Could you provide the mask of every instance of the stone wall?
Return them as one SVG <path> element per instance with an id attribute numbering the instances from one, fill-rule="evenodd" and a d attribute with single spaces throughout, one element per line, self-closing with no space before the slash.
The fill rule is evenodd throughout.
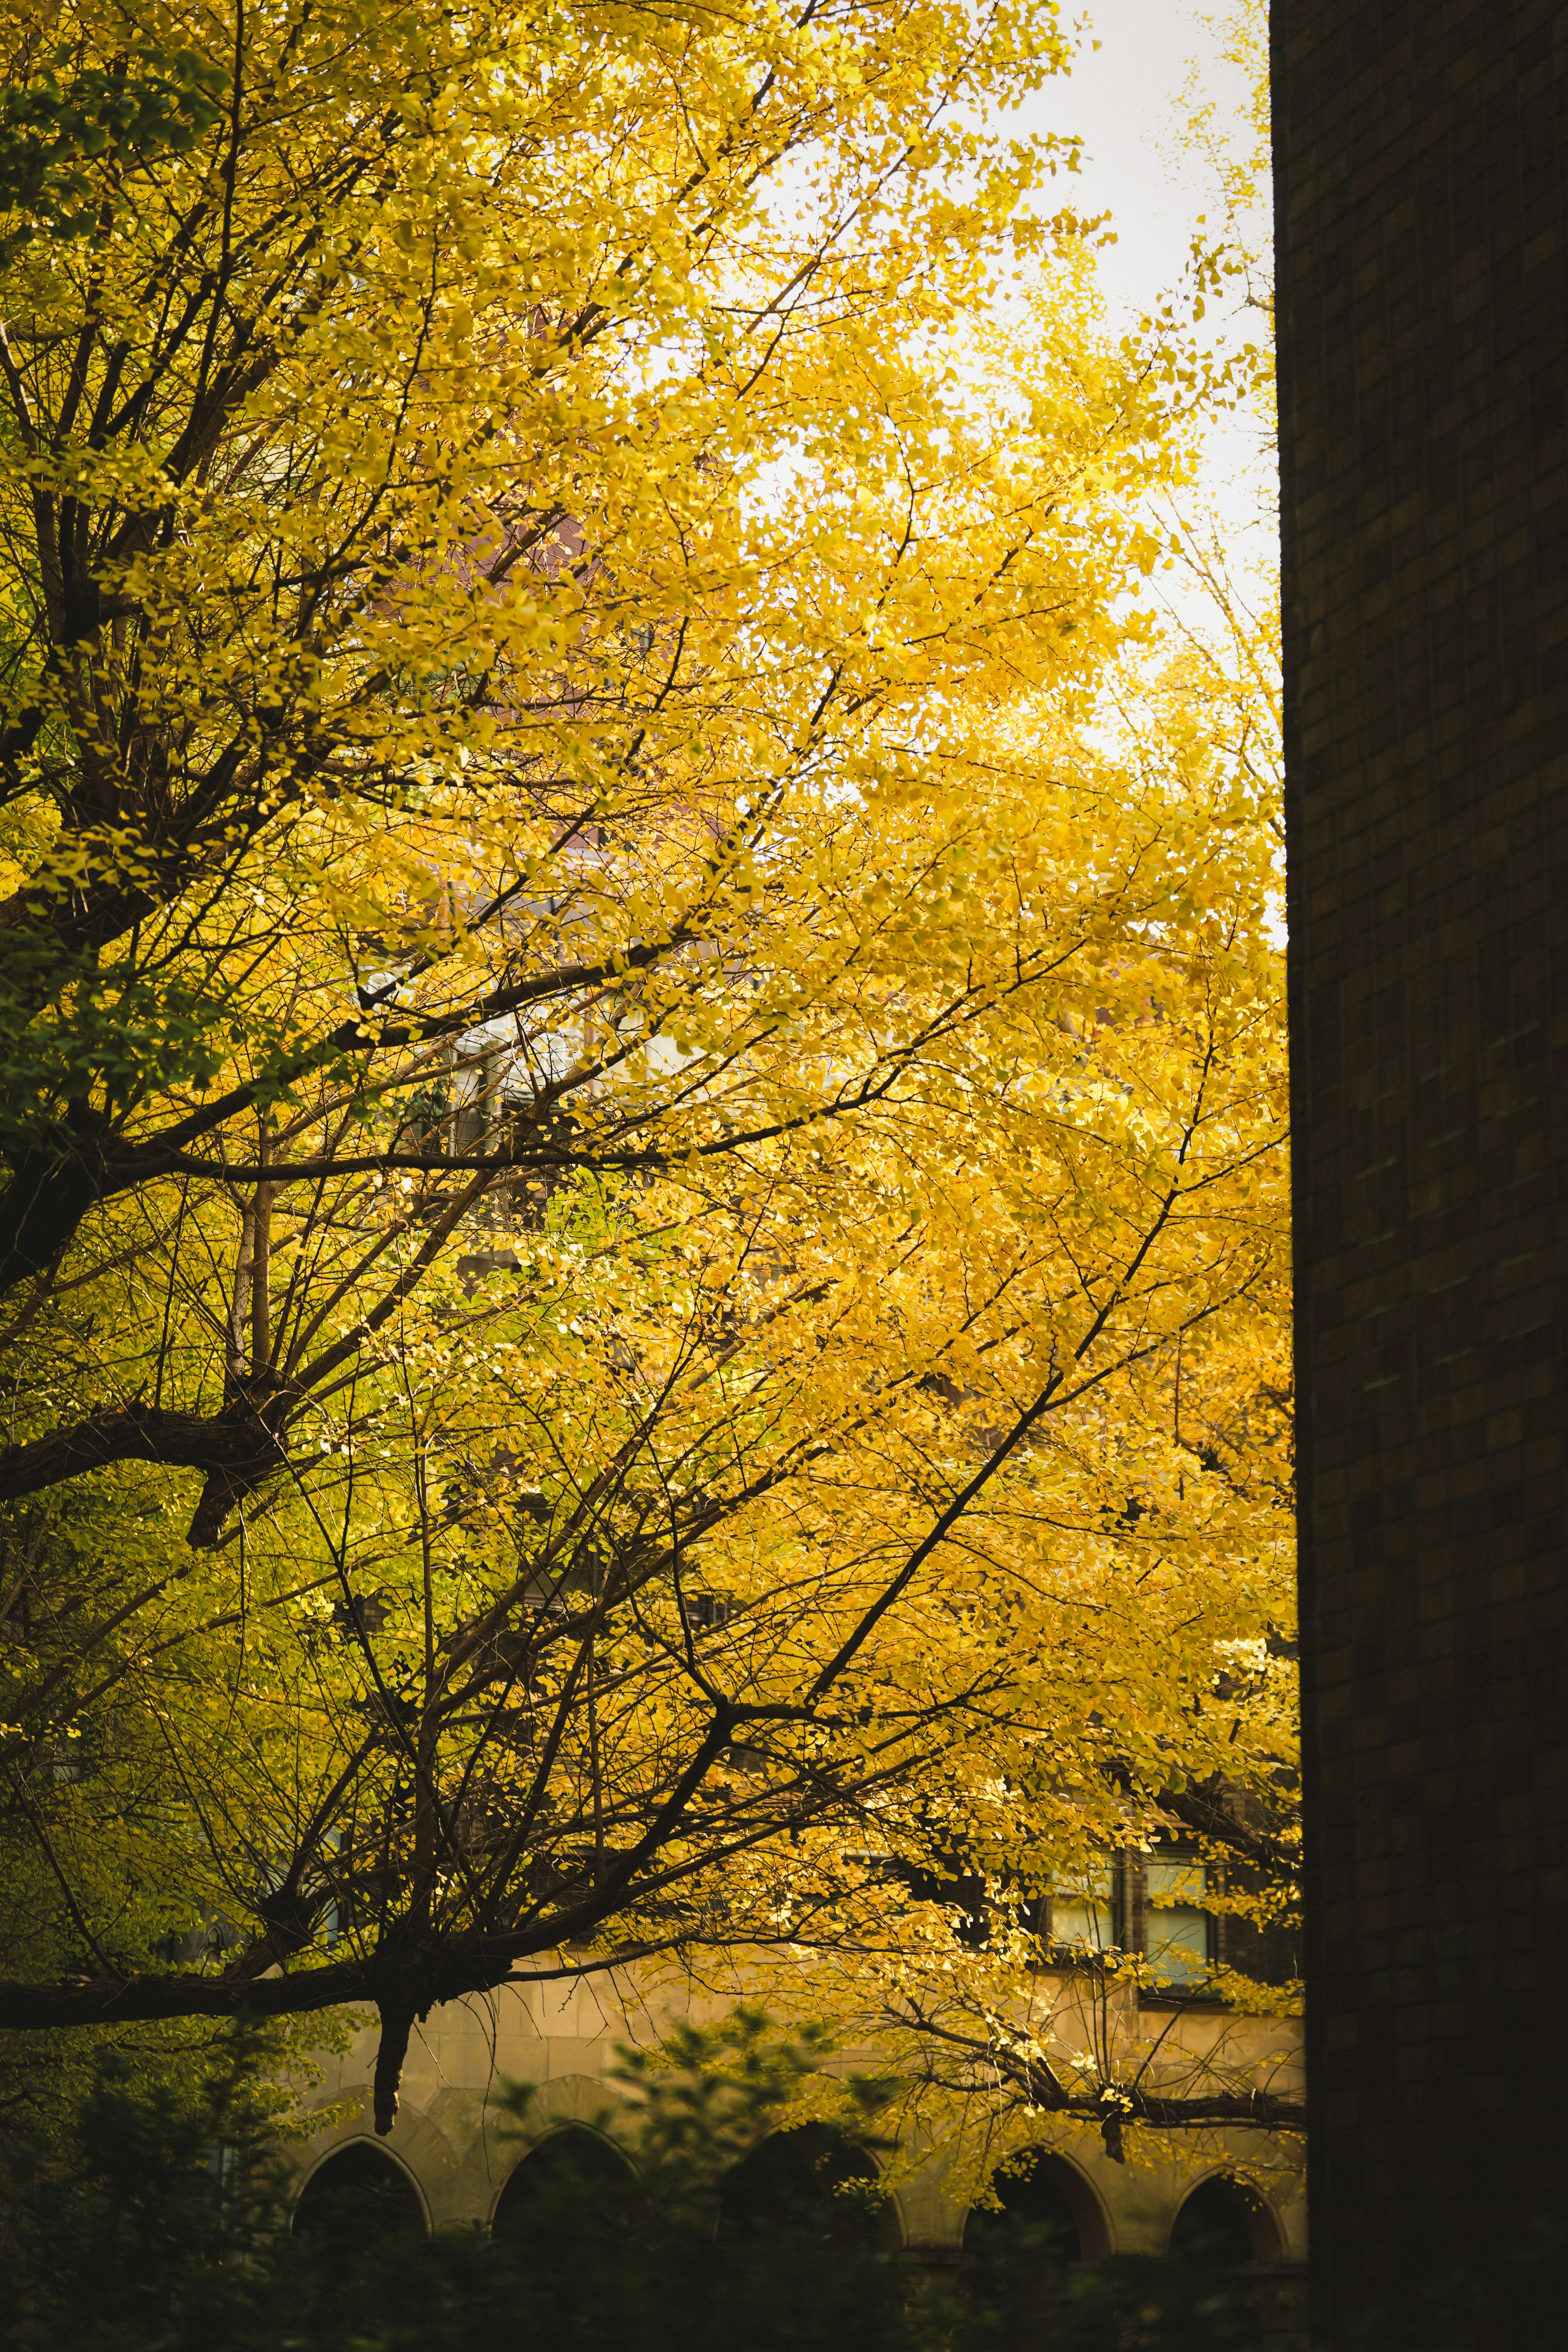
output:
<path id="1" fill-rule="evenodd" d="M 1565 466 L 1568 11 L 1542 0 L 1275 0 L 1273 67 L 1279 254 L 1304 1641 L 1307 1656 L 1310 2030 L 1314 2255 L 1331 2311 L 1394 2292 L 1397 2276 L 1465 2257 L 1494 2269 L 1562 2179 L 1556 2094 L 1568 2072 L 1561 1989 L 1567 1890 L 1568 1689 L 1564 1674 L 1564 1171 L 1568 1135 L 1568 480 Z"/>
<path id="2" fill-rule="evenodd" d="M 543 1985 L 440 2007 L 413 2036 L 395 2126 L 380 2146 L 413 2179 L 429 2228 L 489 2222 L 507 2180 L 526 2148 L 500 2099 L 507 2079 L 536 2084 L 531 2127 L 581 2124 L 616 2133 L 624 2108 L 610 2072 L 620 2044 L 648 2042 L 682 2016 L 705 2021 L 720 2011 L 658 1992 L 618 2002 L 611 1983 L 596 1979 L 575 1986 Z M 1118 2165 L 1109 2162 L 1095 2134 L 1047 2128 L 1037 2137 L 1072 2168 L 1084 2252 L 1164 2255 L 1180 2205 L 1200 2181 L 1225 2168 L 1227 2144 L 1242 2168 L 1259 2156 L 1258 2136 L 1240 2131 L 1181 2158 Z M 358 2035 L 347 2058 L 329 2061 L 308 2102 L 324 2118 L 321 2129 L 287 2149 L 302 2185 L 342 2147 L 373 2136 L 369 2087 L 376 2038 L 374 2030 Z M 942 2265 L 958 2260 L 970 2201 L 940 2158 L 897 2167 L 893 2200 L 900 2238 L 911 2257 Z M 1258 2239 L 1259 2260 L 1288 2273 L 1305 2254 L 1305 2206 L 1290 2152 L 1270 2147 Z M 1259 2056 L 1297 2040 L 1294 2025 L 1216 2012 L 1194 2015 L 1190 2027 L 1194 2047 L 1207 2050 L 1219 2034 L 1251 2039 Z M 1266 2070 L 1271 2086 L 1290 2091 L 1275 2055 Z M 853 2063 L 874 2063 L 873 2051 L 847 2053 Z M 1247 2053 L 1237 2041 L 1234 2063 L 1245 2068 Z"/>

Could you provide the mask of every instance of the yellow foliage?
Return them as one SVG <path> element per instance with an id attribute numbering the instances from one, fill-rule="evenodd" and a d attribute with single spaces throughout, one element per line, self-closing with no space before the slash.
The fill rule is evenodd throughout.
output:
<path id="1" fill-rule="evenodd" d="M 1167 349 L 1106 337 L 1073 226 L 1019 211 L 1052 156 L 983 137 L 973 110 L 1037 82 L 1063 56 L 1050 9 L 901 0 L 826 10 L 303 5 L 200 13 L 61 7 L 62 72 L 192 47 L 222 106 L 184 142 L 89 155 L 91 216 L 11 239 L 5 291 L 6 667 L 1 1277 L 11 1295 L 7 1763 L 23 1827 L 3 2021 L 380 2005 L 384 2126 L 411 2017 L 511 1973 L 641 1952 L 898 1948 L 888 1890 L 921 1872 L 1037 1890 L 1098 1843 L 1146 1842 L 1189 1785 L 1270 1798 L 1289 1752 L 1289 1706 L 1268 1646 L 1288 1633 L 1282 1020 L 1267 777 L 1235 756 L 1201 667 L 1153 669 L 1133 590 L 1161 555 L 1149 499 L 1188 476 L 1191 365 Z M 970 331 L 1005 267 L 1026 265 L 1035 290 L 1007 335 Z"/>

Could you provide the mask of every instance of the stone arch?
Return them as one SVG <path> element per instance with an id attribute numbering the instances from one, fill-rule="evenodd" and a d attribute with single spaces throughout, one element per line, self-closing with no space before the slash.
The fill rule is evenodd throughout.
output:
<path id="1" fill-rule="evenodd" d="M 519 2220 L 531 2193 L 574 2190 L 599 2200 L 626 2198 L 637 2189 L 637 2173 L 629 2158 L 605 2133 L 582 2121 L 569 2119 L 557 2124 L 521 2156 L 502 2184 L 491 2215 L 491 2232 L 502 2235 Z"/>
<path id="2" fill-rule="evenodd" d="M 1168 2249 L 1170 2253 L 1202 2255 L 1238 2266 L 1278 2263 L 1284 2256 L 1284 2235 L 1271 2208 L 1254 2186 L 1232 2175 L 1215 2171 L 1195 2185 L 1184 2200 L 1172 2223 Z"/>
<path id="3" fill-rule="evenodd" d="M 639 2117 L 634 2103 L 602 2077 L 572 2071 L 528 2084 L 527 2137 L 520 2139 L 516 2116 L 503 2094 L 487 2093 L 479 2118 L 486 2186 L 482 2196 L 489 2221 L 518 2163 L 542 2139 L 562 2128 L 580 2126 L 624 2151 L 635 2140 Z"/>
<path id="4" fill-rule="evenodd" d="M 362 2135 L 338 2141 L 307 2173 L 294 2200 L 289 2217 L 289 2234 L 300 2237 L 331 2236 L 346 2247 L 362 2248 L 380 2236 L 412 2235 L 427 2240 L 431 2225 L 426 2199 L 414 2174 L 378 2141 Z"/>
<path id="5" fill-rule="evenodd" d="M 475 2195 L 469 2183 L 472 2168 L 464 2150 L 472 2130 L 461 2095 L 444 2090 L 426 2106 L 417 2082 L 402 2092 L 395 2132 L 386 2139 L 372 2134 L 367 2084 L 335 2082 L 330 2076 L 307 2095 L 307 2109 L 329 2114 L 305 2143 L 280 2150 L 293 2177 L 289 2196 L 290 2207 L 305 2180 L 341 2148 L 363 2140 L 386 2152 L 412 2179 L 420 2197 L 429 2234 L 473 2219 L 475 2205 L 487 2198 L 488 2184 Z M 351 2095 L 357 2112 L 343 2113 Z"/>
<path id="6" fill-rule="evenodd" d="M 881 2179 L 873 2156 L 832 2125 L 816 2119 L 769 2134 L 733 2167 L 721 2188 L 720 2230 L 725 2232 L 768 2229 L 796 2230 L 847 2246 L 857 2244 L 900 2250 L 905 2240 L 897 2198 L 886 2190 L 875 2203 L 858 2202 L 835 2193 L 860 2182 L 868 2188 Z"/>
<path id="7" fill-rule="evenodd" d="M 1093 2186 L 1077 2165 L 1056 2150 L 1037 2147 L 1021 2151 L 1012 2168 L 998 2168 L 993 2179 L 1002 2209 L 973 2208 L 964 2221 L 963 2242 L 966 2252 L 977 2254 L 987 2235 L 1030 2224 L 1054 2233 L 1067 2261 L 1097 2260 L 1111 2251 L 1111 2233 L 1104 2208 Z"/>

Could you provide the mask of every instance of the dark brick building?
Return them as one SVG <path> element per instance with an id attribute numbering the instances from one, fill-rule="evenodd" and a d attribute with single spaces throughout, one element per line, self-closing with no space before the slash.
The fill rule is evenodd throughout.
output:
<path id="1" fill-rule="evenodd" d="M 1386 2294 L 1395 2272 L 1503 2257 L 1539 2211 L 1568 2219 L 1562 2096 L 1568 2084 L 1568 1683 L 1565 1679 L 1568 1156 L 1568 191 L 1564 176 L 1568 8 L 1533 0 L 1274 0 L 1274 89 L 1279 286 L 1290 900 L 1311 1909 L 1309 1959 L 1314 2237 L 1331 2312 Z"/>

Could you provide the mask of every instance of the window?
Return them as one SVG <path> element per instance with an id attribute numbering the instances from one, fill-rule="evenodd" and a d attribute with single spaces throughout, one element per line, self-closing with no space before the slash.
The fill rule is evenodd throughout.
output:
<path id="1" fill-rule="evenodd" d="M 1274 2256 L 1268 2214 L 1258 2195 L 1229 2177 L 1215 2177 L 1202 2183 L 1184 2202 L 1172 2230 L 1168 2249 L 1173 2255 L 1227 2267 L 1239 2267 Z"/>
<path id="2" fill-rule="evenodd" d="M 327 1879 L 333 1894 L 321 1913 L 321 1937 L 330 1949 L 339 1942 L 348 1923 L 347 1905 L 341 1889 L 338 1858 L 344 1853 L 345 1831 L 340 1827 L 328 1832 L 323 1842 L 323 1853 L 329 1859 L 326 1864 Z"/>
<path id="3" fill-rule="evenodd" d="M 1050 1948 L 1089 1958 L 1116 1948 L 1118 1939 L 1112 1865 L 1110 1857 L 1096 1856 L 1080 1868 L 1057 1878 L 1049 1895 L 1047 1940 Z"/>
<path id="4" fill-rule="evenodd" d="M 359 2252 L 385 2237 L 426 2238 L 426 2231 L 423 2206 L 414 2184 L 399 2164 L 369 2141 L 352 2141 L 326 2159 L 306 2182 L 293 2210 L 290 2231 L 296 2237 L 331 2243 L 349 2252 Z"/>
<path id="5" fill-rule="evenodd" d="M 1047 2274 L 1083 2257 L 1082 2235 L 1064 2177 L 1067 2168 L 1045 2151 L 1030 2148 L 1014 2164 L 996 2172 L 993 2182 L 1001 2210 L 976 2207 L 970 2211 L 963 2232 L 963 2248 L 983 2270 L 1022 2252 L 1029 2266 Z"/>
<path id="6" fill-rule="evenodd" d="M 993 2177 L 1000 2210 L 976 2207 L 968 2215 L 963 2234 L 967 2288 L 986 2317 L 986 2341 L 994 2341 L 1003 2352 L 1045 2352 L 1076 2333 L 1068 2304 L 1068 2266 L 1108 2251 L 1106 2235 L 1090 2191 L 1068 2162 L 1037 2147 L 1017 2155 Z"/>
<path id="7" fill-rule="evenodd" d="M 680 1595 L 689 1625 L 695 1632 L 711 1631 L 722 1627 L 731 1616 L 732 1604 L 729 1595 L 701 1591 L 689 1592 Z"/>
<path id="8" fill-rule="evenodd" d="M 880 2245 L 895 2251 L 902 2239 L 892 2203 L 880 2189 L 878 2168 L 870 2157 L 834 2126 L 816 2120 L 770 2135 L 727 2176 L 721 2196 L 721 2228 L 734 2236 L 795 2232 L 845 2247 Z"/>
<path id="9" fill-rule="evenodd" d="M 576 2124 L 550 2132 L 513 2169 L 500 2195 L 491 2229 L 501 2237 L 531 2227 L 549 2229 L 555 2218 L 586 2206 L 603 2220 L 618 2221 L 637 2191 L 636 2179 L 628 2160 L 600 2134 Z"/>
<path id="10" fill-rule="evenodd" d="M 1145 1948 L 1161 1983 L 1178 1989 L 1192 1989 L 1206 1981 L 1211 1965 L 1211 1920 L 1202 1906 L 1208 1887 L 1205 1866 L 1195 1859 L 1166 1854 L 1151 1856 L 1146 1864 L 1147 1903 Z"/>

